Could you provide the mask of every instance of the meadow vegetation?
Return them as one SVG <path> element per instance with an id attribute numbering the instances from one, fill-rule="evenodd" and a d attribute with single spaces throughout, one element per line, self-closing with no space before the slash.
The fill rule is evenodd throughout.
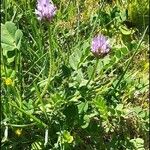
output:
<path id="1" fill-rule="evenodd" d="M 50 20 L 38 20 L 35 10 L 37 7 L 37 0 L 2 0 L 1 3 L 1 112 L 1 150 L 44 150 L 42 149 L 50 150 L 149 150 L 149 101 L 148 97 L 149 89 L 149 37 L 148 33 L 149 7 L 149 0 L 57 0 L 53 0 L 53 3 L 56 7 L 56 12 Z M 99 57 L 95 57 L 91 50 L 91 45 L 93 38 L 100 34 L 104 36 L 109 40 L 110 49 L 108 53 Z"/>

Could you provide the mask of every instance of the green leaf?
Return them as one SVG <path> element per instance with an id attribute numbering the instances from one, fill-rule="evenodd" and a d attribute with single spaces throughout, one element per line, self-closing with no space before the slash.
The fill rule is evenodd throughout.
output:
<path id="1" fill-rule="evenodd" d="M 110 63 L 111 59 L 110 59 L 109 55 L 105 57 L 104 57 L 103 61 L 102 61 L 104 66 Z"/>
<path id="2" fill-rule="evenodd" d="M 126 11 L 122 11 L 121 13 L 121 17 L 122 21 L 125 21 L 127 19 L 127 15 Z"/>
<path id="3" fill-rule="evenodd" d="M 81 63 L 81 61 L 84 61 L 82 60 L 83 58 L 82 57 L 83 56 L 83 51 L 81 49 L 77 47 L 75 49 L 72 55 L 69 57 L 69 63 L 70 63 L 70 65 L 74 70 L 77 70 L 79 68 L 79 65 Z M 82 59 L 81 58 L 82 58 Z"/>
<path id="4" fill-rule="evenodd" d="M 124 26 L 120 26 L 119 28 L 122 34 L 127 35 L 128 35 L 132 34 L 132 31 L 126 27 Z"/>
<path id="5" fill-rule="evenodd" d="M 9 45 L 4 43 L 2 43 L 3 53 L 3 55 L 7 57 L 7 52 L 9 51 L 13 51 L 14 50 L 14 46 Z"/>
<path id="6" fill-rule="evenodd" d="M 7 58 L 8 63 L 12 63 L 14 61 L 15 57 L 14 55 L 13 57 Z"/>
<path id="7" fill-rule="evenodd" d="M 85 115 L 84 118 L 84 123 L 81 127 L 84 129 L 88 127 L 90 122 L 90 116 L 89 115 Z"/>
<path id="8" fill-rule="evenodd" d="M 78 112 L 80 115 L 83 111 L 85 113 L 88 109 L 88 102 L 81 102 L 78 106 Z"/>
<path id="9" fill-rule="evenodd" d="M 85 42 L 82 47 L 84 52 L 85 50 L 86 52 L 86 49 L 90 46 L 89 42 Z"/>
<path id="10" fill-rule="evenodd" d="M 108 110 L 105 100 L 104 101 L 103 97 L 99 96 L 98 95 L 94 101 L 94 103 L 99 112 L 101 117 L 105 120 L 107 120 L 108 116 Z"/>
<path id="11" fill-rule="evenodd" d="M 133 111 L 137 114 L 138 114 L 142 111 L 143 111 L 141 107 L 139 106 L 137 106 L 133 108 Z"/>
<path id="12" fill-rule="evenodd" d="M 118 104 L 115 109 L 119 111 L 122 111 L 123 107 L 123 104 Z"/>
<path id="13" fill-rule="evenodd" d="M 123 47 L 120 49 L 121 51 L 124 55 L 128 54 L 128 48 L 127 47 Z"/>
<path id="14" fill-rule="evenodd" d="M 22 31 L 18 29 L 15 34 L 15 41 L 16 43 L 18 51 L 19 50 L 21 45 L 21 40 L 23 35 Z"/>
<path id="15" fill-rule="evenodd" d="M 130 142 L 133 143 L 133 144 L 135 148 L 136 149 L 140 150 L 138 149 L 143 150 L 144 150 L 144 140 L 140 138 L 135 138 L 137 139 L 131 139 Z"/>
<path id="16" fill-rule="evenodd" d="M 82 71 L 83 70 L 79 69 L 76 76 L 76 81 L 80 83 L 82 82 L 84 78 L 83 75 Z"/>
<path id="17" fill-rule="evenodd" d="M 81 87 L 86 86 L 86 85 L 88 81 L 88 80 L 83 79 L 80 83 L 79 87 Z"/>
<path id="18" fill-rule="evenodd" d="M 122 56 L 121 51 L 118 49 L 115 54 L 118 59 L 120 59 Z"/>
<path id="19" fill-rule="evenodd" d="M 14 58 L 15 54 L 15 52 L 13 56 L 9 56 L 8 53 L 10 51 L 15 51 L 13 50 L 18 49 L 19 51 L 21 44 L 21 40 L 23 35 L 22 31 L 18 29 L 17 31 L 17 28 L 13 22 L 9 21 L 9 22 L 4 23 L 6 24 L 1 24 L 1 32 L 2 30 L 1 37 L 1 43 L 3 51 L 3 55 L 7 58 L 8 63 L 9 63 L 13 62 L 15 57 Z"/>
<path id="20" fill-rule="evenodd" d="M 87 69 L 88 78 L 90 78 L 92 74 L 94 68 L 91 64 Z"/>
<path id="21" fill-rule="evenodd" d="M 15 34 L 15 32 L 17 29 L 14 23 L 10 21 L 11 22 L 6 22 L 5 25 L 7 29 L 7 30 L 13 38 Z"/>
<path id="22" fill-rule="evenodd" d="M 15 23 L 10 22 L 6 22 L 3 26 L 3 24 L 1 24 L 1 32 L 2 30 L 1 39 L 2 47 L 3 49 L 3 44 L 6 44 L 15 48 L 15 36 L 16 28 L 14 24 Z"/>
<path id="23" fill-rule="evenodd" d="M 80 49 L 76 49 L 74 53 L 76 58 L 79 63 L 82 56 L 82 51 Z"/>
<path id="24" fill-rule="evenodd" d="M 96 71 L 99 73 L 103 68 L 103 64 L 101 60 L 99 60 Z"/>
<path id="25" fill-rule="evenodd" d="M 72 68 L 72 69 L 77 70 L 78 66 L 79 61 L 78 63 L 76 56 L 73 54 L 69 57 L 69 63 Z"/>
<path id="26" fill-rule="evenodd" d="M 69 132 L 65 130 L 64 130 L 62 134 L 62 143 L 72 143 L 74 139 L 73 136 L 71 136 L 70 132 Z"/>

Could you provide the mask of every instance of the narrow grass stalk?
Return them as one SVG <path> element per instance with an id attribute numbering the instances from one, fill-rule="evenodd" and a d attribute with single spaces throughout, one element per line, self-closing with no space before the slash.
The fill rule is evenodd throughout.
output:
<path id="1" fill-rule="evenodd" d="M 77 41 L 79 40 L 79 36 L 80 28 L 79 30 L 80 22 L 80 12 L 79 5 L 79 1 L 76 1 L 77 13 Z"/>
<path id="2" fill-rule="evenodd" d="M 52 31 L 50 26 L 48 27 L 49 41 L 49 47 L 50 45 L 49 52 L 49 69 L 47 82 L 41 94 L 41 98 L 42 97 L 45 95 L 46 91 L 47 90 L 51 80 L 52 68 L 53 61 L 52 58 L 52 51 L 51 42 L 52 44 L 51 39 L 51 33 L 52 35 L 51 31 Z"/>
<path id="3" fill-rule="evenodd" d="M 39 73 L 39 74 L 35 76 L 35 78 L 31 83 L 29 86 L 33 85 L 34 82 L 38 79 L 40 79 L 40 75 L 42 74 L 44 69 L 46 68 L 44 67 Z"/>
<path id="4" fill-rule="evenodd" d="M 49 128 L 45 129 L 45 140 L 44 145 L 46 148 L 46 146 L 48 142 L 48 129 Z"/>
<path id="5" fill-rule="evenodd" d="M 133 59 L 141 45 L 142 42 L 145 36 L 146 32 L 148 28 L 147 26 L 142 36 L 141 40 L 140 40 L 136 49 L 128 63 L 124 71 L 120 77 L 112 92 L 114 93 L 120 84 L 129 67 L 131 63 L 133 60 Z"/>
<path id="6" fill-rule="evenodd" d="M 3 50 L 1 50 L 1 71 L 3 66 L 4 67 L 5 77 L 8 77 L 5 64 L 3 53 Z"/>
<path id="7" fill-rule="evenodd" d="M 22 91 L 19 91 L 17 87 L 14 88 L 14 89 L 16 93 L 17 97 L 16 99 L 19 99 L 17 100 L 20 108 L 22 108 L 22 100 L 20 92 Z"/>
<path id="8" fill-rule="evenodd" d="M 44 106 L 44 102 L 43 104 L 42 97 L 41 98 L 40 93 L 35 83 L 34 86 L 35 87 L 38 99 L 38 102 L 39 100 L 41 104 L 43 109 L 44 114 L 47 120 L 49 121 L 46 111 L 45 107 Z"/>
<path id="9" fill-rule="evenodd" d="M 22 108 L 22 98 L 19 90 L 17 86 L 11 86 L 11 89 L 13 94 L 13 99 L 14 97 L 16 104 L 20 107 L 18 108 Z M 11 96 L 10 92 L 12 92 L 10 91 L 8 91 L 8 96 L 10 101 L 12 99 Z"/>
<path id="10" fill-rule="evenodd" d="M 35 63 L 22 75 L 25 76 L 37 63 L 48 53 L 43 54 L 41 57 L 39 57 L 37 61 L 33 62 Z"/>
<path id="11" fill-rule="evenodd" d="M 5 122 L 5 125 L 4 136 L 1 142 L 4 142 L 8 140 L 8 126 Z"/>
<path id="12" fill-rule="evenodd" d="M 6 0 L 4 1 L 2 1 L 4 6 L 3 5 L 5 17 L 5 23 L 8 19 L 8 13 L 7 12 L 8 4 Z"/>
<path id="13" fill-rule="evenodd" d="M 87 83 L 86 85 L 87 87 L 93 78 L 94 78 L 96 71 L 99 60 L 100 59 L 96 58 L 96 63 L 93 69 L 93 71 L 90 78 Z"/>
<path id="14" fill-rule="evenodd" d="M 47 128 L 47 125 L 39 119 L 31 114 L 28 113 L 22 109 L 11 103 L 8 103 L 23 113 L 31 118 L 39 125 L 45 128 Z"/>
<path id="15" fill-rule="evenodd" d="M 19 128 L 23 128 L 33 126 L 35 125 L 35 123 L 27 124 L 23 124 L 21 125 L 17 124 L 19 125 L 15 124 L 12 124 L 8 123 L 7 126 Z M 2 123 L 2 125 L 3 125 L 3 124 Z"/>
<path id="16" fill-rule="evenodd" d="M 36 20 L 33 18 L 35 18 L 34 15 L 36 14 L 34 14 L 29 2 L 28 3 L 28 8 L 31 15 L 32 26 L 32 30 L 33 36 L 35 40 L 38 47 L 38 51 L 39 49 L 41 54 L 44 52 L 40 50 L 42 50 L 42 43 L 41 36 L 42 38 L 40 31 L 39 33 L 39 29 L 41 31 L 41 25 L 40 23 L 40 28 L 38 28 L 38 26 Z"/>

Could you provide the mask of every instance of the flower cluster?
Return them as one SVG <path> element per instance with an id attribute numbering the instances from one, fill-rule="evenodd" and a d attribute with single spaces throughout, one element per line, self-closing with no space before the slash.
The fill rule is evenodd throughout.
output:
<path id="1" fill-rule="evenodd" d="M 44 20 L 51 21 L 54 16 L 56 12 L 56 8 L 53 4 L 51 0 L 49 3 L 49 0 L 38 0 L 37 3 L 37 10 L 36 8 L 35 12 L 37 15 L 39 20 Z M 92 43 L 91 50 L 95 57 L 99 58 L 105 56 L 110 50 L 109 42 L 108 41 L 106 37 L 102 35 L 97 35 L 97 36 L 93 38 Z"/>
<path id="2" fill-rule="evenodd" d="M 51 21 L 56 12 L 56 8 L 51 1 L 50 3 L 49 0 L 38 0 L 37 5 L 37 10 L 36 8 L 35 12 L 37 15 L 39 20 L 44 20 Z"/>
<path id="3" fill-rule="evenodd" d="M 92 43 L 91 50 L 94 55 L 95 56 L 99 58 L 106 55 L 110 50 L 110 46 L 108 41 L 106 37 L 102 35 L 97 35 L 97 36 L 93 38 Z"/>

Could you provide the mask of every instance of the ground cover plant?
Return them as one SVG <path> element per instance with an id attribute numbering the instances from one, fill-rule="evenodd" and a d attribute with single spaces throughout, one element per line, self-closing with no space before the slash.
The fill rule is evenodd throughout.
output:
<path id="1" fill-rule="evenodd" d="M 57 0 L 51 1 L 47 0 L 2 0 L 1 3 L 1 150 L 11 149 L 16 150 L 121 150 L 149 150 L 149 103 L 148 94 L 149 86 L 148 75 L 149 65 L 148 58 L 149 38 L 148 34 L 149 6 L 148 0 L 141 1 L 137 0 Z"/>

